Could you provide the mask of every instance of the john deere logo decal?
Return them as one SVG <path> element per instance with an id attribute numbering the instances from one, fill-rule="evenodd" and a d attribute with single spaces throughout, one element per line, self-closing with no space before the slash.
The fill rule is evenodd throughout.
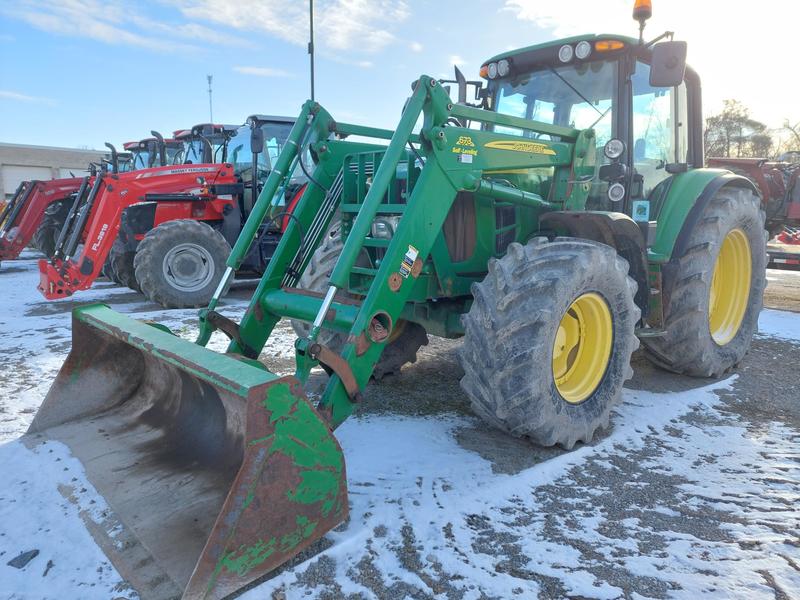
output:
<path id="1" fill-rule="evenodd" d="M 556 155 L 556 151 L 544 144 L 535 142 L 510 141 L 494 141 L 484 144 L 486 148 L 498 149 L 516 152 L 547 155 Z"/>

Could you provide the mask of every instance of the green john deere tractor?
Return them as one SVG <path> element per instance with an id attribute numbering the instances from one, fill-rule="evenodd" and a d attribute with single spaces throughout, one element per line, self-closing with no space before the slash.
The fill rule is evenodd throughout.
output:
<path id="1" fill-rule="evenodd" d="M 338 122 L 316 102 L 307 101 L 228 261 L 228 269 L 209 307 L 200 312 L 200 338 L 193 344 L 158 326 L 130 319 L 100 304 L 77 308 L 73 314 L 73 348 L 30 429 L 29 438 L 66 442 L 111 508 L 106 547 L 119 571 L 146 597 L 219 598 L 268 573 L 343 521 L 348 511 L 344 457 L 332 431 L 355 410 L 371 377 L 398 371 L 432 335 L 464 339 L 459 354 L 465 373 L 461 384 L 475 411 L 492 425 L 544 445 L 585 443 L 605 425 L 631 371 L 630 356 L 641 342 L 648 357 L 664 368 L 691 375 L 716 376 L 735 366 L 748 350 L 761 306 L 765 277 L 764 213 L 751 182 L 724 170 L 703 169 L 700 79 L 685 64 L 685 43 L 646 44 L 621 36 L 587 35 L 507 52 L 484 63 L 485 85 L 456 76 L 457 102 L 442 82 L 424 75 L 417 80 L 394 132 Z M 281 216 L 274 202 L 298 167 L 308 170 L 310 183 L 239 324 L 216 312 L 219 295 L 248 252 L 263 219 Z M 296 370 L 293 376 L 274 376 L 257 359 L 281 318 L 296 321 Z M 311 402 L 303 389 L 314 366 L 322 366 L 330 376 L 319 400 Z M 215 330 L 231 338 L 225 355 L 204 348 Z M 478 88 L 470 105 L 466 99 L 469 86 Z"/>

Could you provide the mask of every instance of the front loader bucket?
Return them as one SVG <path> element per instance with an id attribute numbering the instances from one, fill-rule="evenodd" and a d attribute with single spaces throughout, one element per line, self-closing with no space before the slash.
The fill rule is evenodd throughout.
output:
<path id="1" fill-rule="evenodd" d="M 256 365 L 197 346 L 156 326 L 130 319 L 102 305 L 90 305 L 73 311 L 73 347 L 26 435 L 28 445 L 54 439 L 65 444 L 82 463 L 88 478 L 112 510 L 108 525 L 91 532 L 117 568 L 144 598 L 223 598 L 283 563 L 347 518 L 347 502 L 344 456 L 326 421 L 307 400 L 294 377 L 278 377 Z"/>

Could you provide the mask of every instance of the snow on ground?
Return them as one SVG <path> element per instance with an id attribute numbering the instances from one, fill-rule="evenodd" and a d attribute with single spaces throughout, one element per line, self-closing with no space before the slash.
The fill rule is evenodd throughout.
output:
<path id="1" fill-rule="evenodd" d="M 328 556 L 335 564 L 335 581 L 344 593 L 371 593 L 360 581 L 366 568 L 373 569 L 386 588 L 409 586 L 429 596 L 454 590 L 456 597 L 535 597 L 543 588 L 531 573 L 556 580 L 568 595 L 591 598 L 618 598 L 624 594 L 611 580 L 637 578 L 643 594 L 667 592 L 673 597 L 772 597 L 774 591 L 765 585 L 762 571 L 768 572 L 783 590 L 800 590 L 800 553 L 797 546 L 800 457 L 798 433 L 777 425 L 756 438 L 734 423 L 709 425 L 709 421 L 724 423 L 714 391 L 726 388 L 729 381 L 675 395 L 628 391 L 614 421 L 614 433 L 601 442 L 510 475 L 494 473 L 490 462 L 458 445 L 458 431 L 476 426 L 468 419 L 450 418 L 433 420 L 390 417 L 354 419 L 337 430 L 347 459 L 351 506 L 350 522 L 346 529 L 328 535 L 334 545 L 306 565 L 309 569 Z M 256 600 L 277 589 L 288 591 L 287 598 L 304 597 L 305 589 L 292 591 L 305 577 L 300 566 L 251 591 L 245 598 Z M 701 511 L 720 515 L 722 529 L 706 540 L 688 530 Z M 409 544 L 424 567 L 412 571 L 398 559 L 398 549 Z M 612 496 L 621 520 L 612 519 L 600 498 Z M 657 488 L 663 479 L 672 483 L 663 498 L 674 508 L 661 504 Z M 644 466 L 644 473 L 631 472 L 631 465 Z M 668 433 L 680 426 L 680 434 Z"/>
<path id="2" fill-rule="evenodd" d="M 22 442 L 16 441 L 0 446 L 0 462 L 3 466 L 3 484 L 0 488 L 0 597 L 14 599 L 76 598 L 104 600 L 138 597 L 121 580 L 116 571 L 83 525 L 85 519 L 100 523 L 108 507 L 85 478 L 80 462 L 71 456 L 67 447 L 57 442 L 47 442 L 29 451 Z M 22 552 L 36 549 L 40 553 L 25 567 L 19 570 L 5 564 Z"/>
<path id="3" fill-rule="evenodd" d="M 774 598 L 778 589 L 790 598 L 800 590 L 800 434 L 778 421 L 754 430 L 725 410 L 716 392 L 733 388 L 735 377 L 703 387 L 671 394 L 626 389 L 609 434 L 596 443 L 510 469 L 499 467 L 505 444 L 523 444 L 492 433 L 475 418 L 453 414 L 418 417 L 384 414 L 353 418 L 336 431 L 346 456 L 351 510 L 350 521 L 328 535 L 318 552 L 244 594 L 251 600 L 283 595 L 288 598 L 363 596 L 369 598 L 439 597 L 443 598 L 580 597 Z M 53 442 L 31 449 L 15 439 L 24 432 L 70 347 L 70 313 L 38 297 L 34 256 L 30 255 L 1 272 L 6 310 L 0 313 L 2 367 L 0 400 L 0 454 L 4 484 L 0 489 L 0 598 L 135 598 L 89 535 L 84 523 L 102 521 L 106 507 L 65 447 Z M 103 283 L 74 300 L 102 301 L 137 318 L 159 320 L 189 340 L 196 332 L 196 311 L 162 311 L 129 291 Z M 800 342 L 800 315 L 766 310 L 760 318 L 761 335 Z M 291 337 L 285 327 L 268 350 L 282 358 L 291 358 Z M 21 570 L 5 565 L 11 558 L 36 547 L 40 554 Z M 246 302 L 232 299 L 223 313 L 238 319 Z M 212 348 L 224 350 L 225 339 L 215 338 Z"/>
<path id="4" fill-rule="evenodd" d="M 800 318 L 795 314 L 789 312 L 765 309 L 761 313 L 759 319 L 759 334 L 765 336 L 800 342 Z"/>

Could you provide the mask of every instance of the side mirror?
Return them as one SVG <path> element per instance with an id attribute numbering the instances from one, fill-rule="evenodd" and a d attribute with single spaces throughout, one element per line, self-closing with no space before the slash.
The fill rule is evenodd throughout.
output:
<path id="1" fill-rule="evenodd" d="M 679 85 L 683 82 L 686 67 L 687 43 L 679 41 L 670 41 L 656 44 L 653 48 L 649 82 L 652 87 L 673 87 Z"/>
<path id="2" fill-rule="evenodd" d="M 263 130 L 256 124 L 251 130 L 250 144 L 251 148 L 251 152 L 254 154 L 259 154 L 263 152 L 265 139 Z"/>

